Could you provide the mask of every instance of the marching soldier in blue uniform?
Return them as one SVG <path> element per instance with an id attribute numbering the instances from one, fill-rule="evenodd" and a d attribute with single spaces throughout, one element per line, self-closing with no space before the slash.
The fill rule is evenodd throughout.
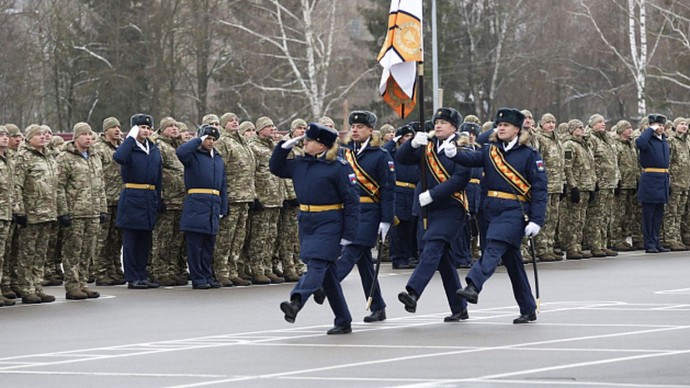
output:
<path id="1" fill-rule="evenodd" d="M 511 280 L 514 296 L 520 308 L 520 316 L 512 322 L 518 324 L 536 320 L 536 305 L 524 267 L 521 255 L 521 245 L 523 236 L 536 236 L 545 220 L 547 197 L 547 180 L 544 163 L 538 151 L 526 145 L 527 134 L 520 135 L 523 122 L 525 117 L 518 109 L 502 108 L 497 113 L 494 121 L 496 129 L 489 142 L 481 150 L 475 151 L 462 150 L 453 158 L 456 162 L 469 167 L 484 167 L 483 195 L 482 210 L 483 223 L 486 227 L 486 241 L 481 258 L 473 264 L 466 278 L 467 286 L 456 293 L 463 297 L 470 303 L 476 303 L 484 284 L 494 272 L 499 262 L 503 262 Z"/>
<path id="2" fill-rule="evenodd" d="M 419 180 L 419 167 L 412 165 L 402 165 L 396 162 L 395 203 L 395 216 L 398 222 L 391 225 L 390 238 L 390 253 L 393 269 L 410 269 L 415 267 L 414 260 L 416 261 L 417 253 L 416 235 L 417 217 L 412 212 L 415 189 Z M 413 122 L 398 128 L 395 132 L 395 137 L 382 146 L 390 153 L 393 160 L 398 149 L 412 138 L 415 132 L 414 126 L 419 127 L 419 123 Z"/>
<path id="3" fill-rule="evenodd" d="M 664 210 L 664 205 L 668 203 L 670 183 L 669 173 L 670 157 L 670 148 L 664 133 L 664 128 L 666 121 L 666 117 L 659 114 L 648 115 L 649 125 L 636 140 L 636 144 L 639 151 L 639 161 L 642 168 L 637 195 L 638 202 L 642 204 L 642 227 L 645 251 L 651 253 L 667 252 L 670 250 L 663 247 L 660 242 L 660 231 Z"/>
<path id="4" fill-rule="evenodd" d="M 291 292 L 290 301 L 282 302 L 280 306 L 286 321 L 293 323 L 298 313 L 312 294 L 323 286 L 324 290 L 335 316 L 334 326 L 326 334 L 346 334 L 351 332 L 351 316 L 336 273 L 336 261 L 340 255 L 342 245 L 347 245 L 356 240 L 360 211 L 359 194 L 356 188 L 356 178 L 352 169 L 347 162 L 338 157 L 339 145 L 337 144 L 338 132 L 319 124 L 310 123 L 305 135 L 281 142 L 275 147 L 269 162 L 270 172 L 277 176 L 292 179 L 300 209 L 298 218 L 300 245 L 300 257 L 307 266 L 307 270 L 301 277 Z M 292 147 L 304 138 L 304 148 L 305 156 L 298 156 L 293 159 L 287 159 Z"/>
<path id="5" fill-rule="evenodd" d="M 186 191 L 180 223 L 180 229 L 185 235 L 189 269 L 193 289 L 200 289 L 219 288 L 221 284 L 212 279 L 212 261 L 216 238 L 219 228 L 220 218 L 228 214 L 227 183 L 223 158 L 214 147 L 214 143 L 220 138 L 220 132 L 216 127 L 206 124 L 199 129 L 199 137 L 192 139 L 179 147 L 176 151 L 177 157 L 184 166 L 184 178 Z"/>
<path id="6" fill-rule="evenodd" d="M 470 178 L 470 169 L 455 163 L 446 153 L 446 148 L 456 152 L 457 129 L 460 125 L 462 118 L 458 111 L 452 108 L 439 108 L 433 118 L 435 125 L 433 136 L 429 139 L 429 134 L 419 131 L 410 142 L 403 145 L 396 154 L 396 159 L 400 164 L 417 165 L 421 162 L 425 161 L 427 190 L 421 193 L 421 184 L 417 187 L 418 204 L 426 209 L 427 226 L 423 232 L 423 245 L 419 263 L 406 285 L 406 291 L 399 293 L 398 298 L 408 312 L 412 313 L 416 312 L 417 302 L 436 271 L 440 272 L 443 284 L 451 311 L 451 316 L 445 317 L 444 322 L 456 322 L 468 318 L 466 301 L 455 294 L 462 285 L 451 256 L 451 244 L 465 228 L 467 199 L 464 190 Z M 424 229 L 424 224 L 419 227 Z"/>
<path id="7" fill-rule="evenodd" d="M 481 182 L 483 175 L 483 167 L 475 167 L 471 169 L 471 177 L 466 189 L 466 193 L 469 201 L 469 212 L 470 216 L 468 221 L 468 225 L 470 241 L 470 250 L 473 260 L 479 257 L 479 244 L 484 242 L 479 237 L 479 232 L 478 221 L 481 217 L 480 214 L 481 196 Z M 466 122 L 461 125 L 460 132 L 467 132 L 469 136 L 469 143 L 466 147 L 472 150 L 478 150 L 482 147 L 476 143 L 476 139 L 479 134 L 481 129 L 478 124 L 471 122 Z"/>
<path id="8" fill-rule="evenodd" d="M 113 158 L 121 167 L 121 171 L 124 187 L 121 192 L 117 211 L 116 226 L 123 230 L 123 264 L 126 280 L 130 289 L 138 289 L 157 288 L 159 284 L 149 281 L 146 269 L 152 242 L 152 232 L 156 223 L 158 213 L 162 210 L 161 194 L 162 174 L 162 161 L 160 151 L 157 145 L 149 139 L 153 129 L 153 118 L 146 114 L 135 114 L 130 118 L 131 129 L 126 138 L 113 154 Z"/>
<path id="9" fill-rule="evenodd" d="M 394 216 L 394 207 L 395 169 L 394 162 L 389 153 L 381 147 L 381 139 L 373 133 L 377 118 L 374 113 L 366 111 L 353 111 L 349 117 L 352 142 L 346 145 L 343 151 L 344 157 L 353 169 L 359 186 L 360 204 L 360 219 L 356 237 L 351 244 L 345 246 L 337 263 L 337 274 L 340 282 L 348 275 L 356 264 L 361 278 L 366 300 L 372 296 L 371 314 L 363 319 L 365 323 L 386 320 L 385 309 L 386 305 L 382 297 L 380 288 L 375 275 L 371 251 L 379 237 L 384 240 L 391 226 Z M 375 281 L 373 296 L 369 294 Z"/>

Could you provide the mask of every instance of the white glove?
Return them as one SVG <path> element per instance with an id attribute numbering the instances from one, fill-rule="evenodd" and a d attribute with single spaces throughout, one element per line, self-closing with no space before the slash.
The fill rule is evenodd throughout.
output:
<path id="1" fill-rule="evenodd" d="M 402 137 L 402 135 L 398 135 L 400 136 L 396 136 L 392 139 L 396 144 Z"/>
<path id="2" fill-rule="evenodd" d="M 203 142 L 208 136 L 209 135 L 204 135 L 200 137 L 200 140 Z"/>
<path id="3" fill-rule="evenodd" d="M 421 132 L 417 132 L 411 141 L 411 146 L 416 149 L 420 147 L 421 146 L 425 146 L 428 142 L 428 137 L 427 133 L 420 131 Z"/>
<path id="4" fill-rule="evenodd" d="M 391 223 L 385 222 L 380 222 L 378 230 L 378 233 L 381 237 L 381 241 L 385 240 L 387 234 L 391 226 Z"/>
<path id="5" fill-rule="evenodd" d="M 136 139 L 140 130 L 138 126 L 133 126 L 130 130 L 127 136 L 128 137 L 132 137 Z"/>
<path id="6" fill-rule="evenodd" d="M 306 137 L 306 134 L 304 134 L 298 137 L 292 138 L 284 142 L 281 146 L 282 149 L 290 149 L 294 147 L 297 143 Z"/>
<path id="7" fill-rule="evenodd" d="M 440 150 L 443 151 L 448 158 L 453 158 L 455 157 L 457 153 L 457 149 L 456 145 L 452 142 L 445 142 L 441 145 Z"/>
<path id="8" fill-rule="evenodd" d="M 419 198 L 420 206 L 424 207 L 433 202 L 433 199 L 429 191 L 427 190 L 419 195 Z"/>
<path id="9" fill-rule="evenodd" d="M 346 246 L 351 244 L 353 243 L 349 240 L 342 238 L 341 237 L 340 244 L 342 246 Z"/>
<path id="10" fill-rule="evenodd" d="M 539 232 L 541 228 L 539 225 L 533 222 L 529 222 L 525 228 L 524 233 L 526 237 L 531 237 L 536 236 Z"/>
<path id="11" fill-rule="evenodd" d="M 221 213 L 219 216 L 219 219 L 222 219 L 223 217 L 223 216 Z"/>

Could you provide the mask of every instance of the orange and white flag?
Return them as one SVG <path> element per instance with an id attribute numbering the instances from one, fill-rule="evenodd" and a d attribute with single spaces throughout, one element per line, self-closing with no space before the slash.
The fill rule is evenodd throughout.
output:
<path id="1" fill-rule="evenodd" d="M 423 62 L 422 8 L 422 0 L 392 0 L 388 20 L 388 31 L 382 48 L 377 59 L 383 69 L 379 90 L 383 98 L 398 114 L 401 118 L 405 118 L 413 111 L 416 104 L 417 62 Z"/>

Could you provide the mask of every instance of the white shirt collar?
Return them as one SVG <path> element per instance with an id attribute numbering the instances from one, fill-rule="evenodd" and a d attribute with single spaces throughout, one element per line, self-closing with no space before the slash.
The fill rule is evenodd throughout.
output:
<path id="1" fill-rule="evenodd" d="M 507 151 L 508 151 L 514 147 L 517 143 L 519 139 L 519 135 L 516 135 L 514 139 L 507 144 L 504 143 L 504 150 Z"/>
<path id="2" fill-rule="evenodd" d="M 140 143 L 136 138 L 134 138 L 136 145 L 145 152 L 148 154 L 146 155 L 148 155 L 150 151 L 149 148 L 149 144 L 145 139 L 144 144 Z"/>

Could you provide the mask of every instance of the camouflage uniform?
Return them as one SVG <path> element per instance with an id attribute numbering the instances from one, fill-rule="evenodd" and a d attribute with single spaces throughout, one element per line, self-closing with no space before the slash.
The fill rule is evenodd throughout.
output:
<path id="1" fill-rule="evenodd" d="M 285 280 L 273 274 L 272 262 L 272 254 L 276 241 L 278 231 L 277 227 L 280 214 L 280 209 L 283 203 L 283 193 L 281 189 L 281 179 L 270 173 L 268 163 L 275 145 L 273 139 L 258 136 L 249 142 L 256 159 L 255 181 L 256 195 L 257 199 L 249 216 L 250 233 L 248 237 L 248 252 L 250 260 L 249 266 L 255 283 L 260 284 L 266 284 L 268 280 L 273 283 L 280 283 Z M 266 126 L 257 125 L 258 129 Z"/>
<path id="2" fill-rule="evenodd" d="M 68 142 L 65 147 L 65 151 L 57 158 L 59 173 L 57 191 L 57 211 L 59 216 L 69 215 L 71 219 L 71 225 L 64 228 L 63 256 L 65 271 L 65 288 L 68 298 L 84 299 L 88 295 L 97 295 L 88 292 L 87 287 L 90 261 L 95 255 L 98 244 L 98 228 L 100 215 L 107 213 L 107 206 L 102 175 L 103 175 L 101 160 L 89 149 L 87 158 L 83 156 L 73 142 Z M 83 298 L 77 296 L 84 292 Z"/>
<path id="3" fill-rule="evenodd" d="M 187 268 L 180 268 L 179 253 L 181 249 L 183 240 L 180 230 L 180 220 L 185 193 L 184 176 L 184 167 L 176 155 L 176 149 L 180 144 L 179 140 L 170 138 L 161 134 L 155 139 L 160 150 L 162 161 L 162 200 L 164 204 L 165 211 L 160 214 L 153 232 L 152 250 L 149 263 L 151 278 L 162 286 L 185 285 L 188 281 L 179 276 Z M 161 130 L 165 129 L 161 123 Z"/>
<path id="4" fill-rule="evenodd" d="M 688 199 L 688 191 L 690 187 L 690 142 L 687 131 L 682 134 L 677 132 L 673 132 L 669 138 L 670 154 L 670 165 L 669 169 L 670 179 L 670 192 L 669 201 L 666 207 L 663 221 L 664 235 L 664 242 L 669 245 L 672 250 L 677 251 L 686 250 L 681 234 L 681 221 L 687 205 Z"/>
<path id="5" fill-rule="evenodd" d="M 105 134 L 101 134 L 92 148 L 101 161 L 107 206 L 108 217 L 106 222 L 100 226 L 98 246 L 94 261 L 94 269 L 97 285 L 125 284 L 122 268 L 121 254 L 122 242 L 122 231 L 116 227 L 116 217 L 119 198 L 123 185 L 121 176 L 120 167 L 112 158 L 121 141 L 116 141 L 115 145 L 106 139 Z"/>
<path id="6" fill-rule="evenodd" d="M 254 173 L 256 166 L 255 158 L 247 140 L 237 131 L 222 129 L 222 137 L 215 143 L 215 147 L 223 157 L 227 177 L 229 210 L 227 216 L 221 219 L 213 257 L 213 269 L 217 281 L 222 283 L 229 280 L 236 285 L 247 285 L 247 281 L 240 277 L 240 270 L 244 265 L 240 260 L 245 241 L 249 208 L 255 197 L 255 178 Z"/>
<path id="7" fill-rule="evenodd" d="M 44 286 L 49 285 L 53 286 L 62 284 L 63 277 L 62 266 L 62 254 L 63 236 L 62 229 L 57 222 L 52 222 L 50 227 L 48 247 L 44 271 L 44 279 L 42 283 Z M 60 149 L 52 141 L 54 135 L 46 146 L 47 152 L 56 160 L 60 153 Z M 52 135 L 52 130 L 45 124 L 40 127 Z"/>
<path id="8" fill-rule="evenodd" d="M 545 221 L 540 233 L 536 237 L 536 253 L 539 259 L 543 261 L 555 261 L 561 257 L 554 254 L 554 243 L 559 217 L 559 208 L 564 181 L 564 152 L 563 147 L 555 131 L 549 132 L 540 127 L 537 136 L 538 150 L 542 156 L 546 168 L 548 180 L 548 200 Z M 545 118 L 551 119 L 553 116 Z"/>
<path id="9" fill-rule="evenodd" d="M 13 170 L 12 160 L 10 159 L 6 148 L 0 150 L 0 278 L 3 278 L 3 267 L 6 248 L 9 248 L 9 243 L 12 221 L 12 202 L 13 180 L 14 171 Z M 0 306 L 14 304 L 13 301 L 2 296 L 0 299 Z M 7 137 L 8 131 L 4 126 L 0 126 L 0 133 Z"/>
<path id="10" fill-rule="evenodd" d="M 58 169 L 56 161 L 45 149 L 41 150 L 31 147 L 28 143 L 32 136 L 27 132 L 27 143 L 21 146 L 16 158 L 15 193 L 17 200 L 14 204 L 16 214 L 27 216 L 27 226 L 21 229 L 18 240 L 18 254 L 17 267 L 18 285 L 24 303 L 47 302 L 53 301 L 54 297 L 44 294 L 41 283 L 43 279 L 50 229 L 57 216 L 56 194 L 58 174 Z"/>
<path id="11" fill-rule="evenodd" d="M 569 134 L 563 144 L 564 151 L 566 190 L 566 203 L 564 215 L 561 217 L 558 230 L 559 240 L 566 251 L 566 259 L 578 259 L 583 257 L 582 244 L 584 224 L 591 191 L 595 190 L 596 176 L 594 165 L 594 156 L 587 142 L 583 137 L 573 136 L 572 132 L 583 124 L 578 120 L 571 120 L 568 124 L 568 130 Z M 573 202 L 573 189 L 577 189 L 580 195 L 579 202 Z"/>
<path id="12" fill-rule="evenodd" d="M 591 250 L 592 255 L 596 257 L 615 256 L 616 252 L 607 248 L 610 223 L 612 218 L 612 210 L 614 206 L 614 191 L 617 187 L 620 176 L 618 165 L 617 154 L 614 141 L 605 129 L 601 131 L 592 130 L 588 140 L 594 156 L 594 164 L 597 181 L 594 198 L 590 200 L 586 217 L 585 229 L 587 233 L 585 239 Z M 600 122 L 603 126 L 603 117 L 596 115 L 601 118 Z"/>
<path id="13" fill-rule="evenodd" d="M 614 250 L 621 251 L 631 250 L 633 247 L 626 242 L 628 237 L 633 237 L 633 241 L 641 241 L 641 228 L 634 228 L 633 218 L 629 215 L 637 208 L 637 212 L 641 211 L 638 203 L 636 199 L 636 191 L 640 173 L 637 153 L 634 142 L 630 139 L 626 140 L 620 137 L 620 133 L 631 125 L 626 121 L 621 121 L 615 125 L 616 131 L 619 135 L 615 140 L 620 176 L 620 180 L 617 188 L 614 193 L 614 205 L 611 220 L 611 244 Z"/>

